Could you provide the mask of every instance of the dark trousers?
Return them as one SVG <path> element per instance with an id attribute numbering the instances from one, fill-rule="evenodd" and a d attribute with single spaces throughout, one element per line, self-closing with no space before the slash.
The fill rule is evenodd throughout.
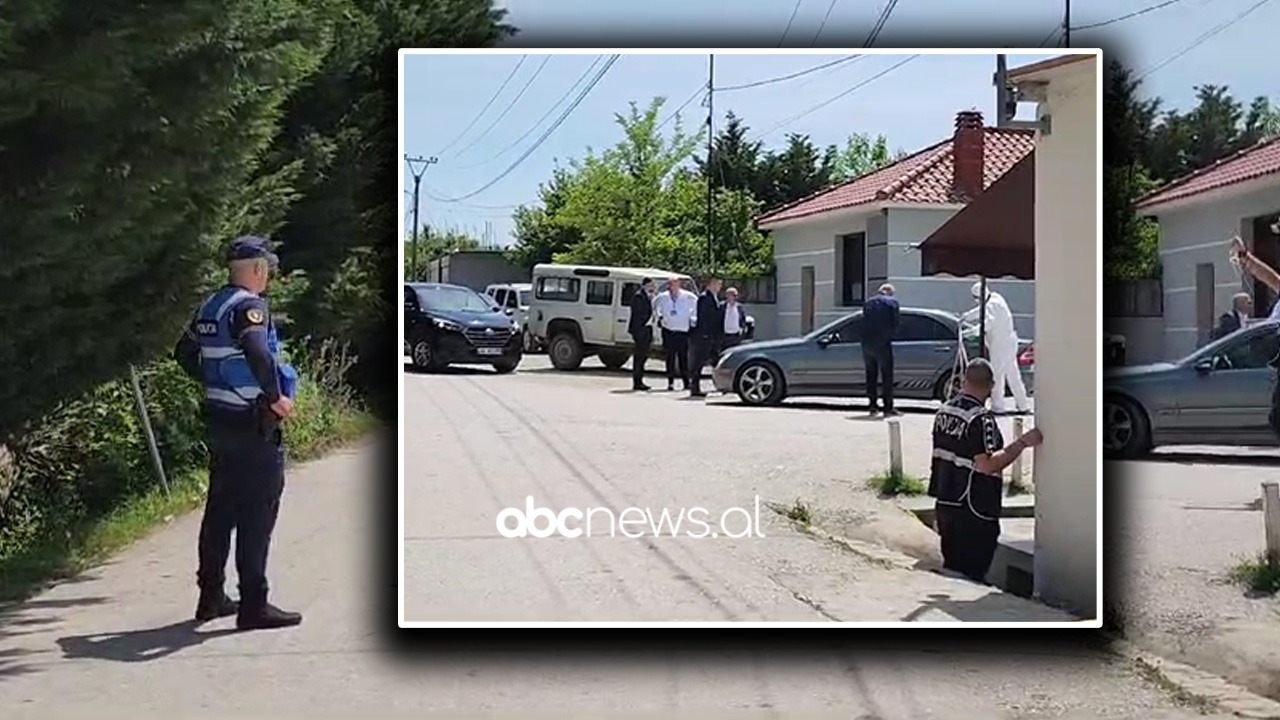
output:
<path id="1" fill-rule="evenodd" d="M 700 383 L 702 369 L 711 359 L 715 351 L 716 343 L 714 338 L 705 336 L 690 337 L 689 362 L 689 374 L 691 391 L 696 394 L 701 393 Z"/>
<path id="2" fill-rule="evenodd" d="M 663 330 L 663 346 L 666 364 L 666 372 L 669 384 L 678 378 L 687 386 L 690 378 L 688 358 L 689 350 L 689 333 Z"/>
<path id="3" fill-rule="evenodd" d="M 981 519 L 964 507 L 937 505 L 935 510 L 945 568 L 962 574 L 976 582 L 984 583 L 997 547 L 1000 530 L 1000 522 Z"/>
<path id="4" fill-rule="evenodd" d="M 711 361 L 714 367 L 725 352 L 742 343 L 742 337 L 739 333 L 731 335 L 723 335 L 719 340 Z"/>
<path id="5" fill-rule="evenodd" d="M 862 351 L 866 378 L 865 382 L 868 400 L 872 409 L 879 407 L 879 399 L 883 397 L 883 406 L 885 410 L 892 410 L 894 406 L 894 361 L 891 343 L 887 342 L 862 343 Z"/>
<path id="6" fill-rule="evenodd" d="M 632 363 L 632 371 L 633 387 L 637 389 L 642 388 L 646 363 L 652 342 L 653 334 L 651 327 L 645 327 L 637 334 L 633 335 L 634 345 Z"/>
<path id="7" fill-rule="evenodd" d="M 197 580 L 202 591 L 217 592 L 222 590 L 234 529 L 236 542 L 235 560 L 242 607 L 250 610 L 266 604 L 268 592 L 266 570 L 270 539 L 276 523 L 284 484 L 284 456 L 279 428 L 265 430 L 250 421 L 237 425 L 211 421 L 208 432 L 210 455 L 210 472 L 208 493 L 199 535 Z"/>

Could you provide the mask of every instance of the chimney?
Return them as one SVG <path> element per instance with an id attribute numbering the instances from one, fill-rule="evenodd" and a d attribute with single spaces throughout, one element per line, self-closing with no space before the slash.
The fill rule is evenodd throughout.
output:
<path id="1" fill-rule="evenodd" d="M 985 133 L 982 114 L 975 109 L 957 113 L 955 124 L 955 133 L 953 143 L 953 180 L 952 195 L 957 201 L 964 202 L 972 201 L 984 190 L 984 172 L 985 162 L 984 155 Z"/>

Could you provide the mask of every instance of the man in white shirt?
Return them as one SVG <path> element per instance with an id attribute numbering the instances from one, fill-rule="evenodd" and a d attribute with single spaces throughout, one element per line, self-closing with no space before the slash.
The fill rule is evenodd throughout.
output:
<path id="1" fill-rule="evenodd" d="M 679 279 L 671 278 L 667 284 L 667 290 L 655 297 L 655 312 L 663 329 L 663 348 L 665 356 L 668 379 L 668 391 L 674 390 L 675 378 L 680 377 L 683 389 L 689 389 L 689 335 L 696 309 L 697 296 L 681 287 Z"/>
<path id="2" fill-rule="evenodd" d="M 724 321 L 722 338 L 714 362 L 718 362 L 718 358 L 726 351 L 740 344 L 746 328 L 745 311 L 742 305 L 738 301 L 738 291 L 733 286 L 725 290 L 725 300 L 723 308 Z"/>

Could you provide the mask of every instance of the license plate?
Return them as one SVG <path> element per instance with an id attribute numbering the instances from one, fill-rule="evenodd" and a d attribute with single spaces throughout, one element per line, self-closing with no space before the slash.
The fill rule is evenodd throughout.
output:
<path id="1" fill-rule="evenodd" d="M 478 348 L 477 351 L 479 355 L 484 356 L 496 356 L 502 354 L 502 348 Z"/>

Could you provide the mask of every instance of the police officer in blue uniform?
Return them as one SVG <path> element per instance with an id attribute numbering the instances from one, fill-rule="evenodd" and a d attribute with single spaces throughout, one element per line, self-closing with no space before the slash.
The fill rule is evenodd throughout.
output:
<path id="1" fill-rule="evenodd" d="M 966 365 L 962 392 L 942 405 L 934 420 L 932 466 L 927 495 L 936 498 L 935 515 L 945 569 L 958 573 L 978 583 L 984 583 L 997 547 L 1002 512 L 1003 472 L 1025 449 L 1039 445 L 1044 438 L 1038 429 L 1031 429 L 1006 447 L 995 416 L 985 405 L 995 385 L 994 369 L 987 360 L 979 358 Z"/>
<path id="2" fill-rule="evenodd" d="M 267 559 L 271 535 L 276 523 L 284 482 L 284 457 L 280 424 L 292 414 L 298 374 L 280 358 L 280 343 L 265 299 L 261 297 L 279 260 L 263 237 L 247 236 L 232 242 L 227 257 L 230 280 L 201 305 L 174 353 L 185 371 L 203 384 L 210 463 L 209 489 L 199 537 L 197 581 L 200 593 L 195 615 L 198 622 L 236 615 L 237 628 L 249 630 L 292 626 L 301 623 L 301 614 L 282 610 L 268 602 Z M 240 592 L 239 603 L 227 597 L 223 584 L 234 529 L 236 542 L 235 560 Z"/>

